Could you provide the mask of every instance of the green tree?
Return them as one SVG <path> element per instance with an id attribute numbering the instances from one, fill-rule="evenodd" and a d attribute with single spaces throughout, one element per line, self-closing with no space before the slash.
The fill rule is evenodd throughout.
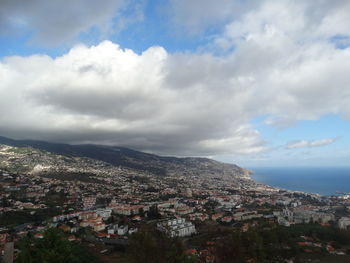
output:
<path id="1" fill-rule="evenodd" d="M 96 258 L 88 252 L 85 248 L 80 245 L 71 242 L 67 240 L 64 234 L 61 230 L 57 229 L 49 229 L 44 233 L 44 237 L 41 239 L 34 238 L 32 235 L 28 236 L 21 241 L 19 246 L 20 250 L 17 261 L 19 263 L 35 263 L 39 262 L 46 263 L 88 263 L 98 262 Z"/>
<path id="2" fill-rule="evenodd" d="M 130 262 L 135 263 L 192 263 L 196 262 L 194 259 L 186 255 L 183 245 L 180 239 L 176 238 L 170 238 L 163 234 L 148 226 L 147 227 L 141 228 L 139 232 L 134 234 L 130 239 L 128 250 L 128 255 Z"/>
<path id="3" fill-rule="evenodd" d="M 155 206 L 151 206 L 147 214 L 148 219 L 160 219 L 161 217 L 160 213 L 159 213 L 157 205 L 153 205 Z"/>
<path id="4" fill-rule="evenodd" d="M 130 238 L 130 242 L 128 250 L 128 254 L 131 261 L 135 263 L 153 263 L 161 262 L 159 253 L 156 242 L 152 235 L 149 232 L 145 231 L 140 231 L 136 233 Z"/>
<path id="5" fill-rule="evenodd" d="M 216 259 L 218 263 L 232 262 L 237 263 L 241 263 L 245 262 L 245 250 L 243 246 L 242 239 L 242 235 L 241 233 L 237 231 L 233 231 L 230 235 L 223 237 L 219 240 L 218 240 L 216 248 Z"/>

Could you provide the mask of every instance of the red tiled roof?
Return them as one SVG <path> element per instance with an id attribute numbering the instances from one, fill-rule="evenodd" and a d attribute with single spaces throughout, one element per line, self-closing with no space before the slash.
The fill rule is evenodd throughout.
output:
<path id="1" fill-rule="evenodd" d="M 195 249 L 188 249 L 187 251 L 186 249 L 186 254 L 196 254 L 197 252 L 197 250 Z"/>

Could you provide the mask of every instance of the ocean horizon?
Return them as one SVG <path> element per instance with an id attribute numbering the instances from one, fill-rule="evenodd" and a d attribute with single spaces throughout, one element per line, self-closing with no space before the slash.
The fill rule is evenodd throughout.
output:
<path id="1" fill-rule="evenodd" d="M 316 193 L 322 195 L 336 195 L 342 193 L 350 193 L 350 166 L 345 167 L 340 167 L 248 167 L 254 173 L 251 177 L 258 182 L 280 188 L 311 193 Z"/>

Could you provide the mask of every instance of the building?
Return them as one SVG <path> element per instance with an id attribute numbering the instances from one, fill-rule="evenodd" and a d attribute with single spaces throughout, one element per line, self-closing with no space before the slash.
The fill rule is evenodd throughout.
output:
<path id="1" fill-rule="evenodd" d="M 222 214 L 218 213 L 214 214 L 211 216 L 211 217 L 213 221 L 215 221 L 221 218 L 222 216 Z"/>
<path id="2" fill-rule="evenodd" d="M 67 220 L 73 219 L 74 218 L 78 218 L 80 216 L 80 212 L 73 212 L 75 213 L 66 214 L 58 215 L 53 217 L 53 222 L 61 222 Z"/>
<path id="3" fill-rule="evenodd" d="M 222 218 L 221 217 L 221 221 L 225 223 L 229 223 L 234 219 L 230 216 L 226 216 Z"/>
<path id="4" fill-rule="evenodd" d="M 142 209 L 144 212 L 149 211 L 149 207 L 148 206 L 140 205 L 134 205 L 120 204 L 116 204 L 118 205 L 110 206 L 108 207 L 111 208 L 115 214 L 122 215 L 130 216 L 133 215 L 138 215 Z"/>
<path id="5" fill-rule="evenodd" d="M 98 216 L 102 217 L 105 221 L 106 220 L 110 217 L 111 217 L 112 211 L 112 209 L 99 209 L 95 210 L 95 211 L 97 215 Z"/>
<path id="6" fill-rule="evenodd" d="M 88 196 L 90 197 L 83 197 L 82 200 L 83 206 L 85 210 L 91 209 L 96 203 L 96 197 L 92 196 Z"/>
<path id="7" fill-rule="evenodd" d="M 311 211 L 304 208 L 295 208 L 291 210 L 287 208 L 285 209 L 282 210 L 284 211 L 274 212 L 275 217 L 282 217 L 288 220 L 289 222 L 297 224 L 307 224 L 311 222 L 317 223 L 327 223 L 331 221 L 334 221 L 335 218 L 333 214 L 321 212 Z"/>
<path id="8" fill-rule="evenodd" d="M 257 211 L 248 211 L 244 212 L 238 212 L 233 215 L 233 219 L 236 221 L 241 221 L 254 219 L 263 217 L 263 215 L 262 214 L 258 214 Z"/>
<path id="9" fill-rule="evenodd" d="M 79 214 L 79 220 L 85 220 L 92 219 L 97 217 L 97 214 L 95 212 L 89 211 L 91 212 L 84 212 Z"/>
<path id="10" fill-rule="evenodd" d="M 169 237 L 182 237 L 189 236 L 197 232 L 194 225 L 190 222 L 186 222 L 184 218 L 174 218 L 176 219 L 166 220 L 157 223 L 157 229 L 162 232 L 166 233 Z"/>
<path id="11" fill-rule="evenodd" d="M 128 226 L 127 225 L 123 225 L 119 227 L 118 230 L 118 235 L 124 235 L 128 233 Z"/>
<path id="12" fill-rule="evenodd" d="M 84 220 L 83 219 L 80 223 L 80 226 L 84 228 L 85 227 L 92 227 L 94 231 L 98 232 L 104 230 L 106 226 L 105 225 L 102 219 L 102 217 L 95 217 L 97 218 L 92 218 Z"/>
<path id="13" fill-rule="evenodd" d="M 108 226 L 107 231 L 108 234 L 115 234 L 118 230 L 119 226 L 118 228 L 118 224 L 112 224 Z"/>
<path id="14" fill-rule="evenodd" d="M 177 210 L 175 210 L 177 214 L 182 215 L 184 215 L 192 213 L 194 210 L 194 208 L 193 207 L 189 207 L 189 206 L 184 205 L 182 206 L 181 206 L 177 208 L 175 209 Z"/>
<path id="15" fill-rule="evenodd" d="M 130 228 L 128 231 L 129 236 L 130 235 L 137 232 L 139 230 L 136 228 Z"/>
<path id="16" fill-rule="evenodd" d="M 283 217 L 278 217 L 277 220 L 278 224 L 284 226 L 289 227 L 290 225 L 289 221 L 287 220 Z"/>
<path id="17" fill-rule="evenodd" d="M 347 228 L 350 224 L 350 218 L 346 217 L 343 217 L 339 219 L 338 223 L 338 227 L 341 229 L 347 229 Z"/>
<path id="18" fill-rule="evenodd" d="M 102 222 L 97 222 L 99 223 L 95 223 L 93 226 L 93 229 L 95 232 L 99 232 L 105 230 L 105 226 L 106 227 L 104 223 Z"/>

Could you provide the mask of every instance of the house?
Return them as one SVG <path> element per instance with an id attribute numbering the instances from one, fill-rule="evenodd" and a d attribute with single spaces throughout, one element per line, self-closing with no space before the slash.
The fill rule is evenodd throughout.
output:
<path id="1" fill-rule="evenodd" d="M 289 221 L 287 220 L 283 217 L 278 217 L 277 220 L 278 224 L 284 226 L 289 227 L 290 225 Z"/>
<path id="2" fill-rule="evenodd" d="M 110 234 L 106 233 L 97 233 L 96 236 L 98 238 L 110 238 Z"/>
<path id="3" fill-rule="evenodd" d="M 129 236 L 130 235 L 137 232 L 139 230 L 136 228 L 130 228 L 128 232 Z"/>
<path id="4" fill-rule="evenodd" d="M 229 223 L 234 219 L 230 216 L 226 216 L 222 218 L 221 221 L 225 223 Z"/>
<path id="5" fill-rule="evenodd" d="M 221 218 L 222 216 L 222 214 L 218 213 L 214 214 L 211 216 L 211 217 L 213 221 L 215 221 Z"/>
<path id="6" fill-rule="evenodd" d="M 185 253 L 188 255 L 196 255 L 197 254 L 197 250 L 195 249 L 187 249 Z"/>
<path id="7" fill-rule="evenodd" d="M 75 235 L 71 235 L 68 237 L 68 241 L 76 241 L 76 239 Z"/>
<path id="8" fill-rule="evenodd" d="M 178 215 L 185 215 L 193 212 L 195 210 L 193 209 L 195 208 L 191 207 L 185 205 L 180 207 L 179 207 L 175 210 Z"/>
<path id="9" fill-rule="evenodd" d="M 107 230 L 108 234 L 115 234 L 118 230 L 118 224 L 112 224 L 108 226 Z"/>
<path id="10" fill-rule="evenodd" d="M 79 214 L 79 219 L 82 220 L 86 220 L 90 219 L 98 217 L 97 216 L 96 212 L 90 211 L 88 212 L 84 212 Z"/>
<path id="11" fill-rule="evenodd" d="M 94 213 L 98 214 L 96 215 L 101 217 L 105 220 L 107 220 L 110 216 L 111 218 L 112 210 L 112 209 L 98 209 L 94 211 L 96 212 Z"/>
<path id="12" fill-rule="evenodd" d="M 118 230 L 118 235 L 124 235 L 128 233 L 128 226 L 127 225 L 123 225 L 119 227 Z"/>
<path id="13" fill-rule="evenodd" d="M 99 232 L 105 230 L 105 224 L 102 222 L 97 222 L 99 223 L 95 223 L 93 226 L 93 228 L 95 232 Z"/>
<path id="14" fill-rule="evenodd" d="M 34 236 L 35 238 L 42 239 L 44 238 L 44 235 L 41 233 L 36 233 Z"/>
<path id="15" fill-rule="evenodd" d="M 79 231 L 80 227 L 79 226 L 75 226 L 71 228 L 70 232 L 73 233 L 77 233 Z"/>
<path id="16" fill-rule="evenodd" d="M 203 222 L 204 221 L 208 219 L 210 217 L 206 214 L 202 214 L 204 215 L 200 215 L 198 218 L 199 220 Z"/>
<path id="17" fill-rule="evenodd" d="M 137 215 L 136 215 L 131 219 L 136 222 L 140 222 L 141 221 L 141 217 Z"/>

